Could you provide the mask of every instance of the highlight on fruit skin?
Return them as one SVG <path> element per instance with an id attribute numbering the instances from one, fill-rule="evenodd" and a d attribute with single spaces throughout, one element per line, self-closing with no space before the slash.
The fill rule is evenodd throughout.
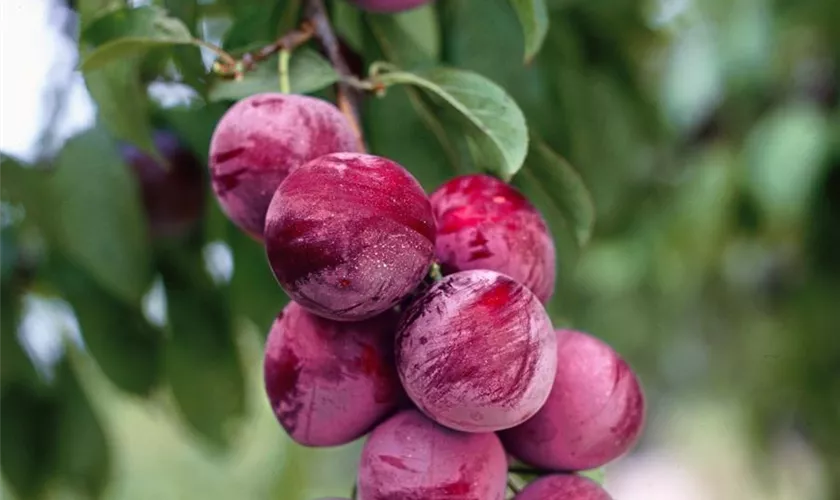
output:
<path id="1" fill-rule="evenodd" d="M 294 303 L 290 303 L 275 320 L 266 343 L 264 362 L 264 380 L 268 398 L 278 420 L 292 439 L 300 444 L 308 446 L 336 446 L 351 442 L 366 434 L 376 424 L 393 412 L 405 398 L 393 365 L 393 338 L 397 317 L 390 312 L 363 322 L 353 323 L 336 322 L 315 316 Z"/>
<path id="2" fill-rule="evenodd" d="M 366 500 L 419 499 L 503 500 L 506 488 L 507 464 L 504 449 L 494 433 L 475 434 L 456 431 L 438 425 L 414 409 L 402 411 L 381 424 L 371 433 L 363 447 L 358 472 L 358 486 L 359 498 Z"/>
<path id="3" fill-rule="evenodd" d="M 356 153 L 337 153 L 321 157 L 293 170 L 278 188 L 268 210 L 265 231 L 266 253 L 277 281 L 294 300 L 313 313 L 338 321 L 358 321 L 377 315 L 394 306 L 412 292 L 427 275 L 433 260 L 435 229 L 430 203 L 419 182 L 397 163 L 378 156 Z"/>
<path id="4" fill-rule="evenodd" d="M 130 143 L 120 143 L 120 152 L 123 160 L 132 169 L 138 182 L 150 234 L 153 239 L 182 237 L 187 234 L 196 226 L 203 216 L 206 193 L 205 167 L 191 150 L 173 132 L 166 130 L 156 130 L 153 134 L 153 142 L 159 154 L 167 165 L 162 165 L 159 161 Z"/>
<path id="5" fill-rule="evenodd" d="M 555 373 L 557 339 L 546 311 L 534 294 L 511 278 L 495 272 L 471 270 L 449 275 L 436 283 L 404 311 L 396 339 L 396 357 L 397 369 L 406 392 L 420 410 L 442 425 L 467 432 L 493 432 L 518 425 L 534 415 L 544 404 L 550 392 Z"/>
<path id="6" fill-rule="evenodd" d="M 612 498 L 603 488 L 593 481 L 584 477 L 572 474 L 555 474 L 541 477 L 531 483 L 515 496 L 515 500 L 612 500 Z"/>
<path id="7" fill-rule="evenodd" d="M 523 461 L 540 468 L 560 471 L 593 469 L 609 463 L 624 454 L 636 443 L 643 429 L 645 418 L 645 398 L 638 378 L 624 360 L 606 343 L 588 334 L 570 330 L 558 330 L 556 377 L 548 399 L 543 407 L 529 420 L 518 426 L 500 433 L 507 451 Z"/>
<path id="8" fill-rule="evenodd" d="M 457 177 L 440 186 L 430 197 L 437 224 L 436 255 L 444 274 L 473 269 L 493 270 L 509 276 L 529 288 L 543 303 L 547 303 L 554 291 L 556 270 L 555 246 L 546 222 L 534 206 L 514 187 L 492 176 L 481 174 L 471 174 Z"/>
<path id="9" fill-rule="evenodd" d="M 267 209 L 277 187 L 292 169 L 328 153 L 359 151 L 360 145 L 350 123 L 332 103 L 313 97 L 275 93 L 260 93 L 238 101 L 226 112 L 216 126 L 211 140 L 209 162 L 213 189 L 224 213 L 243 230 L 257 239 L 261 239 Z"/>
<path id="10" fill-rule="evenodd" d="M 434 0 L 346 0 L 364 10 L 381 13 L 394 13 L 401 12 L 413 9 L 429 3 Z"/>

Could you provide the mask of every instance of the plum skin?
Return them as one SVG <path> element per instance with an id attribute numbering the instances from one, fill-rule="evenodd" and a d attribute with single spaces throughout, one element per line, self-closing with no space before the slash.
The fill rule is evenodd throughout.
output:
<path id="1" fill-rule="evenodd" d="M 266 253 L 277 281 L 294 300 L 315 314 L 339 321 L 358 321 L 374 316 L 392 307 L 414 290 L 424 278 L 432 264 L 434 247 L 434 221 L 429 201 L 419 183 L 401 166 L 387 159 L 371 155 L 354 153 L 338 153 L 324 156 L 295 169 L 278 188 L 267 213 L 265 233 Z"/>
<path id="2" fill-rule="evenodd" d="M 599 485 L 587 478 L 571 474 L 557 474 L 542 477 L 531 483 L 518 494 L 514 500 L 612 500 L 611 496 Z"/>
<path id="3" fill-rule="evenodd" d="M 547 402 L 530 420 L 514 428 L 504 431 L 500 435 L 508 451 L 521 460 L 542 468 L 554 470 L 585 470 L 599 467 L 621 456 L 635 444 L 643 428 L 645 419 L 645 398 L 638 379 L 626 362 L 606 343 L 585 333 L 569 330 L 558 330 L 556 378 Z"/>
<path id="4" fill-rule="evenodd" d="M 205 168 L 193 152 L 187 148 L 173 132 L 166 130 L 156 130 L 153 134 L 153 142 L 159 154 L 168 164 L 163 166 L 154 158 L 132 144 L 120 143 L 120 152 L 124 161 L 133 171 L 140 186 L 142 200 L 150 234 L 155 239 L 180 237 L 189 233 L 203 217 L 205 200 Z"/>
<path id="5" fill-rule="evenodd" d="M 398 413 L 375 428 L 368 438 L 363 448 L 358 473 L 358 485 L 360 497 L 366 500 L 503 500 L 506 488 L 507 464 L 504 450 L 497 436 L 491 433 L 473 434 L 456 431 L 437 425 L 413 408 Z"/>
<path id="6" fill-rule="evenodd" d="M 493 432 L 518 425 L 536 413 L 548 397 L 555 373 L 557 337 L 554 333 L 548 316 L 542 305 L 529 290 L 509 277 L 492 271 L 473 270 L 452 274 L 435 283 L 426 294 L 410 305 L 403 314 L 395 342 L 397 369 L 406 392 L 419 409 L 441 425 L 467 432 Z"/>
<path id="7" fill-rule="evenodd" d="M 433 0 L 347 0 L 360 8 L 367 11 L 383 13 L 396 13 L 416 8 L 420 6 L 431 2 Z"/>
<path id="8" fill-rule="evenodd" d="M 363 322 L 353 323 L 334 322 L 314 315 L 292 302 L 283 311 L 274 322 L 267 340 L 263 367 L 265 385 L 268 398 L 278 420 L 293 440 L 305 446 L 334 446 L 348 443 L 364 435 L 377 423 L 394 411 L 405 398 L 393 365 L 393 334 L 398 318 L 393 312 Z"/>
<path id="9" fill-rule="evenodd" d="M 213 189 L 224 213 L 243 230 L 257 239 L 261 240 L 267 208 L 277 187 L 291 170 L 313 159 L 328 153 L 360 150 L 360 144 L 351 125 L 336 107 L 327 101 L 307 96 L 272 93 L 261 93 L 242 99 L 228 109 L 216 126 L 211 140 L 209 165 Z"/>
<path id="10" fill-rule="evenodd" d="M 436 255 L 445 274 L 472 269 L 489 269 L 508 275 L 526 286 L 545 304 L 554 292 L 556 268 L 555 247 L 549 230 L 541 214 L 518 190 L 496 178 L 481 174 L 472 174 L 454 178 L 437 189 L 430 197 L 437 224 Z"/>

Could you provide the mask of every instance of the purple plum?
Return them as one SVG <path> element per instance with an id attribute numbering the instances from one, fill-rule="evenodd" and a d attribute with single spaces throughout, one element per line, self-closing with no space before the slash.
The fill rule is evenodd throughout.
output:
<path id="1" fill-rule="evenodd" d="M 274 322 L 267 340 L 264 363 L 264 378 L 268 398 L 278 420 L 294 441 L 307 446 L 336 446 L 356 440 L 396 409 L 405 398 L 393 365 L 393 336 L 398 316 L 391 312 L 366 321 L 357 323 L 335 322 L 315 316 L 294 303 L 290 303 Z"/>
<path id="2" fill-rule="evenodd" d="M 358 489 L 361 499 L 369 500 L 503 500 L 506 488 L 507 466 L 504 450 L 494 433 L 473 434 L 456 431 L 437 425 L 416 410 L 404 410 L 376 427 L 367 440 L 363 448 L 358 473 Z"/>
<path id="3" fill-rule="evenodd" d="M 360 8 L 367 11 L 383 13 L 396 13 L 416 8 L 420 6 L 431 2 L 433 0 L 347 0 Z"/>
<path id="4" fill-rule="evenodd" d="M 473 270 L 452 274 L 437 282 L 404 312 L 396 337 L 396 360 L 398 373 L 409 396 L 420 409 L 438 423 L 454 429 L 470 432 L 490 432 L 513 427 L 533 416 L 545 402 L 549 394 L 555 373 L 557 340 L 545 309 L 533 293 L 511 278 L 493 271 Z"/>
<path id="5" fill-rule="evenodd" d="M 570 471 L 597 468 L 621 456 L 635 444 L 642 430 L 645 418 L 645 398 L 637 377 L 623 359 L 609 345 L 594 337 L 577 331 L 558 330 L 556 377 L 548 400 L 539 412 L 528 421 L 500 434 L 508 451 L 523 461 L 545 469 Z"/>
<path id="6" fill-rule="evenodd" d="M 323 155 L 336 152 L 357 152 L 361 146 L 349 122 L 334 105 L 326 101 L 308 96 L 273 93 L 262 93 L 240 100 L 229 109 L 216 126 L 210 145 L 210 167 L 213 188 L 223 210 L 231 220 L 246 232 L 257 239 L 261 240 L 267 208 L 277 187 L 292 169 Z"/>
<path id="7" fill-rule="evenodd" d="M 279 187 L 268 210 L 265 233 L 267 255 L 277 281 L 294 300 L 315 314 L 338 321 L 358 321 L 374 316 L 392 307 L 414 290 L 426 275 L 432 263 L 434 248 L 434 221 L 429 201 L 418 181 L 397 163 L 377 156 L 354 153 L 338 153 L 321 157 L 293 170 Z"/>
<path id="8" fill-rule="evenodd" d="M 174 133 L 159 129 L 153 135 L 154 144 L 160 156 L 167 162 L 166 167 L 132 144 L 124 143 L 119 146 L 123 160 L 131 167 L 140 185 L 142 200 L 151 236 L 156 239 L 184 236 L 199 222 L 204 212 L 206 182 L 205 177 L 205 168 L 193 152 L 183 145 Z"/>
<path id="9" fill-rule="evenodd" d="M 435 253 L 444 274 L 466 270 L 483 269 L 493 270 L 509 276 L 526 286 L 545 304 L 553 294 L 555 282 L 555 248 L 548 228 L 542 216 L 518 190 L 500 180 L 487 175 L 476 174 L 457 177 L 442 185 L 430 197 L 437 224 L 436 249 Z"/>
<path id="10" fill-rule="evenodd" d="M 587 478 L 571 474 L 556 474 L 542 477 L 531 483 L 516 496 L 514 500 L 612 500 L 610 495 L 599 485 Z"/>

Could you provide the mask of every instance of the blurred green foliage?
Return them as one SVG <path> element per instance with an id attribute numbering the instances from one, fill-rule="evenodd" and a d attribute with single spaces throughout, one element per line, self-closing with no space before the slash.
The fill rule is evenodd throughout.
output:
<path id="1" fill-rule="evenodd" d="M 549 308 L 556 323 L 586 330 L 609 341 L 641 373 L 654 414 L 664 402 L 688 393 L 738 401 L 748 416 L 757 472 L 767 465 L 765 451 L 780 432 L 796 431 L 822 454 L 834 499 L 840 495 L 840 109 L 840 2 L 833 0 L 654 1 L 618 0 L 443 0 L 398 16 L 364 14 L 341 0 L 327 3 L 345 48 L 361 60 L 362 80 L 373 62 L 386 61 L 404 70 L 403 84 L 443 64 L 476 75 L 443 82 L 395 86 L 364 99 L 361 114 L 369 150 L 405 164 L 429 191 L 455 174 L 481 169 L 508 176 L 543 210 L 558 245 L 558 290 Z M 123 0 L 78 0 L 82 58 L 100 49 L 99 67 L 83 74 L 98 107 L 98 124 L 32 165 L 2 158 L 2 468 L 4 481 L 18 498 L 89 498 L 306 498 L 350 494 L 358 444 L 332 451 L 306 450 L 290 444 L 272 418 L 261 389 L 259 344 L 287 299 L 273 281 L 260 245 L 228 223 L 210 195 L 201 227 L 180 240 L 152 241 L 146 233 L 138 185 L 113 146 L 121 138 L 151 151 L 151 129 L 170 128 L 205 162 L 212 128 L 231 101 L 259 91 L 280 90 L 276 57 L 233 83 L 209 72 L 187 34 L 212 41 L 237 55 L 270 42 L 297 24 L 303 1 L 159 0 L 122 34 L 106 16 L 129 13 Z M 59 297 L 73 308 L 85 349 L 72 348 L 47 378 L 16 341 L 25 296 Z M 292 88 L 332 99 L 335 76 L 312 42 L 291 59 Z M 189 103 L 165 107 L 148 94 L 152 82 L 181 83 L 194 89 Z M 165 319 L 155 323 L 143 306 L 156 282 L 165 297 Z M 206 254 L 211 247 L 229 252 L 233 275 L 218 279 Z M 141 37 L 127 50 L 106 47 L 115 61 L 102 60 L 102 47 L 128 32 Z M 463 108 L 443 108 L 453 90 Z M 523 164 L 521 139 L 530 135 L 530 152 Z M 182 481 L 166 474 L 168 468 L 193 476 Z M 449 120 L 443 109 L 459 111 L 459 119 Z M 176 24 L 177 45 L 167 44 Z M 520 108 L 528 125 L 516 122 Z"/>

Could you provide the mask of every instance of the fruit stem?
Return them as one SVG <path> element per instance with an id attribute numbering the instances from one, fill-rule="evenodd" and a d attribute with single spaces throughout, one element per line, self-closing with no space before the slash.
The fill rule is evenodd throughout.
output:
<path id="1" fill-rule="evenodd" d="M 429 273 L 429 277 L 433 279 L 435 281 L 440 281 L 442 278 L 442 274 L 441 269 L 439 264 L 440 263 L 434 262 L 431 267 Z"/>
<path id="2" fill-rule="evenodd" d="M 314 28 L 314 36 L 319 42 L 328 59 L 341 78 L 336 85 L 337 103 L 338 107 L 350 122 L 362 151 L 366 151 L 361 129 L 359 111 L 361 92 L 346 82 L 347 78 L 353 76 L 352 72 L 341 53 L 339 42 L 328 17 L 323 0 L 306 0 L 305 9 L 305 16 Z"/>
<path id="3" fill-rule="evenodd" d="M 515 494 L 518 494 L 527 485 L 527 481 L 522 478 L 516 474 L 509 474 L 507 483 L 509 488 L 512 489 Z"/>
<path id="4" fill-rule="evenodd" d="M 289 73 L 289 63 L 291 54 L 289 50 L 280 50 L 278 62 L 278 70 L 280 82 L 280 89 L 281 93 L 287 94 L 291 93 L 291 87 Z"/>
<path id="5" fill-rule="evenodd" d="M 290 54 L 294 49 L 310 40 L 315 35 L 313 26 L 308 22 L 304 22 L 298 29 L 288 32 L 271 44 L 254 51 L 245 53 L 238 59 L 220 47 L 200 39 L 193 39 L 193 43 L 212 51 L 220 58 L 214 65 L 214 72 L 223 77 L 233 77 L 237 80 L 241 80 L 245 72 L 252 70 L 258 64 L 276 53 L 285 51 Z M 288 61 L 285 67 L 288 68 Z"/>

